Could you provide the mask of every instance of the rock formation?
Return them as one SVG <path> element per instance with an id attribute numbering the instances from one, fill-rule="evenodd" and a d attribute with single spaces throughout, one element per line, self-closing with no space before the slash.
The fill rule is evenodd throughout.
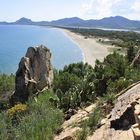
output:
<path id="1" fill-rule="evenodd" d="M 116 102 L 114 107 L 104 123 L 104 125 L 100 127 L 100 128 L 96 130 L 92 137 L 91 137 L 87 140 L 140 140 L 140 83 L 139 83 L 127 91 L 123 94 L 119 96 Z"/>
<path id="2" fill-rule="evenodd" d="M 28 97 L 44 89 L 45 88 L 50 88 L 53 78 L 53 71 L 50 59 L 51 59 L 51 54 L 49 49 L 42 45 L 41 46 L 33 47 L 28 48 L 27 52 L 25 56 L 26 57 L 21 58 L 21 60 L 19 64 L 19 67 L 16 73 L 15 87 L 15 91 L 11 99 L 12 102 L 23 102 L 27 101 Z"/>
<path id="3" fill-rule="evenodd" d="M 115 104 L 113 109 L 112 110 L 106 117 L 107 118 L 102 119 L 99 125 L 99 127 L 93 134 L 88 136 L 87 139 L 88 140 L 140 140 L 140 82 L 138 82 L 130 86 L 129 87 L 129 88 L 122 93 L 115 97 L 118 97 Z M 90 108 L 90 106 L 86 108 L 87 111 L 84 113 L 83 111 L 78 111 L 77 114 L 73 115 L 69 120 L 64 122 L 62 126 L 63 130 L 60 134 L 55 137 L 54 140 L 61 140 L 69 138 L 74 138 L 72 139 L 76 140 L 75 135 L 75 134 L 80 128 L 78 124 L 81 124 L 78 122 L 80 122 L 88 117 L 87 112 L 91 112 L 95 107 L 96 105 L 92 104 Z M 90 109 L 87 110 L 87 108 L 88 108 Z M 74 128 L 73 126 L 74 123 Z"/>

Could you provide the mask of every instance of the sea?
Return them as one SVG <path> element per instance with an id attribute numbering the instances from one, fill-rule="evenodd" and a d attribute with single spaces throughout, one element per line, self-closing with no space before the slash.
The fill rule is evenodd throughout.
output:
<path id="1" fill-rule="evenodd" d="M 52 59 L 51 57 L 52 64 L 55 69 L 63 69 L 64 66 L 69 64 L 72 63 L 81 62 L 83 59 L 83 57 L 81 49 L 71 40 L 59 29 L 55 28 L 38 26 L 18 25 L 0 25 L 0 73 L 12 74 L 11 73 L 15 74 L 18 67 L 19 62 L 21 58 L 21 57 L 25 56 L 28 47 L 41 45 L 42 44 L 49 48 L 52 54 Z"/>

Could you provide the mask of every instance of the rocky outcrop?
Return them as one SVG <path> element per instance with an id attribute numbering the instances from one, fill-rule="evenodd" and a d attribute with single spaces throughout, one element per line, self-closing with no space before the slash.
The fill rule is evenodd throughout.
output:
<path id="1" fill-rule="evenodd" d="M 123 140 L 140 140 L 140 83 L 139 83 L 133 87 L 132 88 L 127 90 L 124 94 L 120 95 L 116 101 L 115 105 L 111 112 L 108 116 L 106 120 L 100 128 L 95 131 L 95 133 L 87 140 Z"/>
<path id="2" fill-rule="evenodd" d="M 19 64 L 19 67 L 16 73 L 15 87 L 15 91 L 11 99 L 12 102 L 23 102 L 27 101 L 28 97 L 44 89 L 45 88 L 50 88 L 52 83 L 53 77 L 53 71 L 51 63 L 51 54 L 49 49 L 42 45 L 41 46 L 33 47 L 28 48 L 27 52 L 25 56 L 26 57 L 21 58 L 21 60 Z"/>
<path id="3" fill-rule="evenodd" d="M 69 118 L 71 119 L 69 119 L 63 123 L 61 127 L 62 127 L 62 131 L 57 135 L 55 136 L 54 140 L 77 140 L 76 136 L 78 132 L 82 130 L 80 127 L 81 122 L 84 120 L 88 119 L 89 117 L 89 112 L 93 112 L 92 111 L 96 106 L 96 104 L 91 104 L 91 105 L 83 109 L 81 109 L 76 112 L 74 110 L 70 110 L 67 112 L 69 115 L 73 115 Z"/>

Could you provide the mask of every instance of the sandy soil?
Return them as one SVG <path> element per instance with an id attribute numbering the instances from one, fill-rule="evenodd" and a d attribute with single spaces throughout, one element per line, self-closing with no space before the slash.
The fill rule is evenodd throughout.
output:
<path id="1" fill-rule="evenodd" d="M 85 39 L 85 37 L 81 35 L 77 34 L 65 29 L 62 29 L 62 30 L 65 34 L 67 36 L 79 46 L 83 53 L 83 60 L 84 64 L 86 62 L 92 66 L 93 67 L 94 67 L 96 59 L 101 60 L 99 61 L 103 61 L 106 56 L 110 53 L 109 50 L 109 48 L 114 48 L 114 46 L 101 44 L 102 43 L 98 43 L 96 38 L 89 38 Z"/>

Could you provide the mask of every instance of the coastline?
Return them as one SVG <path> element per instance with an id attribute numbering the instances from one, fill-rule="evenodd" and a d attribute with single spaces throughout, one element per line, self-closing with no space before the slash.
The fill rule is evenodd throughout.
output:
<path id="1" fill-rule="evenodd" d="M 95 63 L 96 59 L 100 60 L 102 62 L 107 55 L 110 54 L 109 50 L 110 48 L 114 48 L 114 46 L 110 45 L 101 44 L 97 42 L 97 39 L 92 37 L 93 38 L 89 38 L 85 39 L 85 37 L 81 35 L 74 33 L 66 29 L 59 29 L 71 40 L 81 49 L 83 57 L 83 62 L 86 63 L 87 63 L 93 67 L 95 66 Z"/>

